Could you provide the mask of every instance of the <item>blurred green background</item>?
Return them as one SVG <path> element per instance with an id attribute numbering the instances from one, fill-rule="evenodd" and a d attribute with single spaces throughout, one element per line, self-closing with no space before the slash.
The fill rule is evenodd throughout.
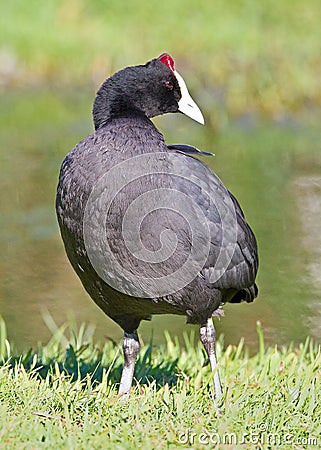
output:
<path id="1" fill-rule="evenodd" d="M 228 343 L 237 342 L 243 335 L 247 344 L 256 346 L 255 321 L 261 320 L 268 344 L 299 341 L 310 335 L 317 339 L 321 338 L 321 238 L 320 227 L 321 209 L 320 80 L 321 8 L 318 0 L 177 1 L 167 0 L 162 1 L 64 0 L 28 1 L 12 0 L 1 5 L 0 26 L 0 127 L 1 158 L 0 199 L 1 203 L 0 260 L 1 280 L 0 313 L 6 320 L 10 337 L 21 350 L 49 338 L 48 322 L 53 320 L 59 325 L 72 315 L 80 322 L 84 321 L 97 324 L 97 337 L 121 338 L 121 330 L 102 314 L 86 295 L 65 257 L 56 222 L 54 209 L 55 189 L 61 161 L 69 150 L 92 130 L 91 111 L 95 91 L 107 76 L 128 65 L 142 64 L 166 51 L 170 53 L 204 115 L 207 124 L 203 127 L 180 115 L 168 115 L 154 120 L 169 142 L 188 143 L 215 153 L 215 158 L 205 160 L 238 198 L 258 239 L 260 253 L 259 298 L 253 305 L 227 306 L 225 318 L 217 325 Z M 183 318 L 163 316 L 143 325 L 140 330 L 144 340 L 162 341 L 164 328 L 179 335 L 193 327 L 185 327 Z"/>

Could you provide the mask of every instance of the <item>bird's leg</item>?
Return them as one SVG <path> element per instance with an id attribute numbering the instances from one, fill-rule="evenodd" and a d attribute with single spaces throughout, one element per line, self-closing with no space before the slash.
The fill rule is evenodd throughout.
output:
<path id="1" fill-rule="evenodd" d="M 123 345 L 124 361 L 124 365 L 122 373 L 121 378 L 119 389 L 119 395 L 126 397 L 128 397 L 132 383 L 133 376 L 136 360 L 139 352 L 140 346 L 138 337 L 136 332 L 129 333 L 124 331 Z"/>
<path id="2" fill-rule="evenodd" d="M 215 340 L 216 342 L 216 334 L 214 326 L 211 318 L 209 318 L 205 324 L 201 326 L 200 331 L 200 338 L 205 348 L 207 354 L 210 361 L 210 365 L 213 372 L 215 370 L 213 378 L 215 396 L 216 400 L 222 396 L 222 389 L 218 369 L 218 365 L 216 355 Z"/>

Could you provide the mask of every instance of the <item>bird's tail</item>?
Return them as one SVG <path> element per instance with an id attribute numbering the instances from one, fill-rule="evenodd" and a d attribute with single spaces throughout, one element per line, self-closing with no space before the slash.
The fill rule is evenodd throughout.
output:
<path id="1" fill-rule="evenodd" d="M 255 283 L 248 287 L 243 289 L 239 291 L 234 295 L 230 301 L 230 303 L 240 303 L 245 301 L 249 303 L 252 302 L 257 297 L 258 293 L 258 288 L 256 284 Z"/>

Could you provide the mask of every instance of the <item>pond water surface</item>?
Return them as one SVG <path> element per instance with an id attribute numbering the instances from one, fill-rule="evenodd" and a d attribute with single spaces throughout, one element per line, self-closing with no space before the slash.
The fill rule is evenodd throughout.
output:
<path id="1" fill-rule="evenodd" d="M 217 324 L 219 333 L 224 333 L 224 343 L 237 343 L 242 336 L 251 348 L 257 347 L 256 321 L 261 321 L 266 341 L 271 345 L 302 341 L 309 335 L 317 340 L 321 338 L 321 238 L 320 228 L 321 208 L 321 170 L 320 133 L 316 126 L 304 126 L 298 122 L 260 124 L 245 120 L 221 127 L 219 132 L 210 126 L 203 127 L 180 115 L 172 115 L 156 119 L 157 125 L 166 137 L 167 142 L 188 143 L 215 153 L 215 157 L 204 159 L 240 201 L 248 220 L 256 234 L 259 246 L 260 264 L 258 279 L 259 297 L 253 304 L 227 305 L 225 317 Z M 86 294 L 66 258 L 60 237 L 54 211 L 55 191 L 61 161 L 69 150 L 92 130 L 91 115 L 92 92 L 86 87 L 74 94 L 61 90 L 23 91 L 3 95 L 0 107 L 1 122 L 1 229 L 0 233 L 1 251 L 0 267 L 1 272 L 0 313 L 6 321 L 9 337 L 19 349 L 26 349 L 39 341 L 46 343 L 51 335 L 43 316 L 49 313 L 58 326 L 73 316 L 77 322 L 95 323 L 97 340 L 110 337 L 118 341 L 122 335 L 120 328 L 104 315 Z M 148 342 L 152 336 L 155 343 L 164 342 L 164 329 L 181 339 L 183 332 L 188 332 L 194 327 L 185 324 L 184 317 L 160 316 L 141 325 L 140 330 L 143 340 Z M 215 118 L 208 117 L 202 108 L 208 123 L 215 124 Z"/>

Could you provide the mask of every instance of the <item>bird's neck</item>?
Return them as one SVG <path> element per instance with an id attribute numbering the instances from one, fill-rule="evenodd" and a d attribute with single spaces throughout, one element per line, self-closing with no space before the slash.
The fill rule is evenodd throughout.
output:
<path id="1" fill-rule="evenodd" d="M 148 117 L 146 115 L 139 106 L 140 100 L 135 101 L 120 89 L 112 85 L 112 79 L 108 79 L 100 88 L 96 96 L 93 107 L 93 117 L 95 128 L 96 130 L 107 124 L 110 120 L 118 118 L 128 118 L 135 117 L 143 119 Z"/>

